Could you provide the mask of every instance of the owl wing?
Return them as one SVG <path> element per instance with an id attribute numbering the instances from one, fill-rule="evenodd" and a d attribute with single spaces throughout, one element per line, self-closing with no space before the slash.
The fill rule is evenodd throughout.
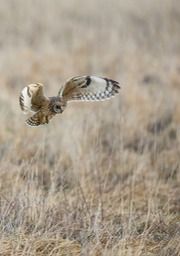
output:
<path id="1" fill-rule="evenodd" d="M 114 96 L 119 92 L 120 87 L 118 82 L 107 78 L 103 78 L 96 76 L 76 76 L 66 81 L 66 82 L 61 88 L 58 93 L 58 96 L 61 97 L 65 98 L 68 102 L 73 101 L 98 101 L 108 99 Z"/>
<path id="2" fill-rule="evenodd" d="M 48 124 L 51 119 L 55 116 L 55 113 L 50 114 L 48 115 L 44 115 L 43 110 L 44 109 L 40 109 L 40 110 L 35 113 L 35 114 L 30 117 L 25 121 L 28 126 L 31 126 L 35 127 L 41 125 Z"/>
<path id="3" fill-rule="evenodd" d="M 47 98 L 44 94 L 43 85 L 38 83 L 36 84 L 31 84 L 25 87 L 21 92 L 19 99 L 20 106 L 23 112 L 26 114 L 29 112 L 35 112 L 39 111 L 42 106 L 43 102 L 48 101 L 49 101 L 48 96 Z"/>

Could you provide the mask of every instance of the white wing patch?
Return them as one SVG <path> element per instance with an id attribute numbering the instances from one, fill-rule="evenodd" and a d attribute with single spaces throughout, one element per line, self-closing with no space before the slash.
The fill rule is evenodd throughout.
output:
<path id="1" fill-rule="evenodd" d="M 31 103 L 32 93 L 31 95 L 30 91 L 28 87 L 25 87 L 22 91 L 19 98 L 21 108 L 24 114 L 26 114 L 31 111 L 32 111 L 31 108 L 32 104 Z"/>

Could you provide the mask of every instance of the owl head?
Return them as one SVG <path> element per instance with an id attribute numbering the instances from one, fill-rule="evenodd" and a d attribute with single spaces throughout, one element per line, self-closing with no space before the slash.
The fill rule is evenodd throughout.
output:
<path id="1" fill-rule="evenodd" d="M 56 114 L 61 113 L 64 111 L 67 105 L 66 99 L 65 101 L 63 98 L 55 97 L 49 97 L 50 99 L 49 109 Z"/>

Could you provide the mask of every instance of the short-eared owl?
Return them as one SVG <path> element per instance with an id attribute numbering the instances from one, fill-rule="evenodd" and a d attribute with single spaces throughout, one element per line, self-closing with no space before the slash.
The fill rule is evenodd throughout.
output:
<path id="1" fill-rule="evenodd" d="M 66 81 L 66 82 L 60 89 L 56 97 L 48 97 L 44 95 L 43 85 L 39 83 L 29 85 L 23 89 L 20 95 L 19 100 L 22 111 L 26 114 L 30 112 L 34 112 L 34 114 L 26 120 L 26 123 L 31 126 L 37 126 L 45 124 L 49 122 L 55 115 L 64 111 L 66 107 L 68 102 L 75 101 L 99 101 L 108 99 L 112 97 L 119 92 L 120 87 L 118 82 L 107 78 L 103 78 L 95 76 L 76 76 Z"/>

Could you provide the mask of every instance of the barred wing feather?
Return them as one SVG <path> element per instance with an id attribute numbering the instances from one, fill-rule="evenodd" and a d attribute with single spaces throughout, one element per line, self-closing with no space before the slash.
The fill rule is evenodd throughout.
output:
<path id="1" fill-rule="evenodd" d="M 99 101 L 108 99 L 114 96 L 118 93 L 120 88 L 119 83 L 111 79 L 98 77 L 99 76 L 78 76 L 70 79 L 62 86 L 58 93 L 58 96 L 61 97 L 65 98 L 68 102 L 73 101 Z"/>

